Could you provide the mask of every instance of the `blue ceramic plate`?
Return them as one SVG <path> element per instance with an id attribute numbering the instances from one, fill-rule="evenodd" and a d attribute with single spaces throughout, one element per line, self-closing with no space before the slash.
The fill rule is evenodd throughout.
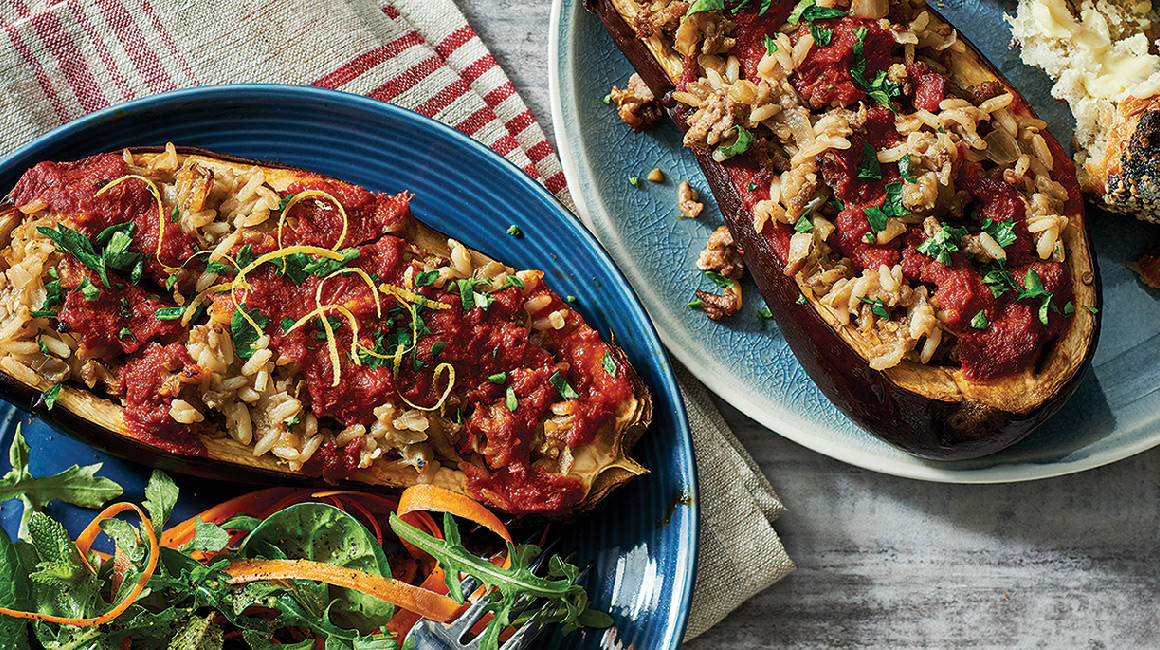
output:
<path id="1" fill-rule="evenodd" d="M 764 305 L 754 284 L 745 282 L 745 309 L 728 320 L 715 323 L 685 307 L 696 289 L 716 290 L 694 264 L 710 232 L 723 223 L 696 162 L 682 150 L 680 134 L 670 124 L 635 135 L 602 100 L 614 83 L 622 86 L 633 71 L 596 18 L 577 0 L 556 0 L 549 44 L 553 118 L 565 173 L 582 218 L 617 261 L 642 300 L 668 349 L 714 392 L 768 428 L 814 450 L 867 469 L 926 480 L 969 483 L 1027 480 L 1080 471 L 1109 463 L 1160 444 L 1160 293 L 1144 287 L 1124 264 L 1136 258 L 1155 234 L 1154 228 L 1130 218 L 1089 209 L 1104 290 L 1103 332 L 1092 366 L 1068 405 L 1027 439 L 1000 453 L 971 461 L 937 462 L 910 456 L 873 437 L 838 412 L 805 373 L 773 323 L 762 326 L 756 312 Z M 1011 36 L 1001 12 L 1014 10 L 1014 3 L 991 0 L 944 0 L 938 9 L 985 53 L 1024 94 L 1062 142 L 1071 142 L 1072 119 L 1066 105 L 1050 99 L 1048 79 L 1039 71 L 1023 66 L 1009 46 Z M 694 220 L 677 218 L 676 183 L 688 179 L 708 201 L 704 215 Z M 628 177 L 643 177 L 656 166 L 669 177 L 663 185 L 642 181 L 639 189 L 629 184 Z"/>
<path id="2" fill-rule="evenodd" d="M 273 86 L 222 86 L 176 91 L 113 107 L 59 128 L 0 161 L 0 197 L 8 192 L 22 172 L 40 160 L 70 160 L 127 146 L 176 144 L 303 167 L 381 192 L 413 191 L 412 210 L 417 218 L 479 250 L 518 267 L 546 269 L 546 279 L 558 293 L 578 296 L 577 310 L 606 337 L 614 334 L 654 396 L 654 421 L 633 455 L 652 471 L 610 497 L 594 515 L 570 526 L 556 528 L 578 548 L 580 564 L 591 563 L 587 586 L 597 606 L 615 615 L 618 638 L 639 648 L 676 649 L 684 631 L 697 554 L 698 507 L 677 505 L 682 495 L 695 495 L 695 477 L 688 426 L 680 397 L 664 351 L 639 302 L 606 253 L 546 191 L 503 158 L 448 127 L 403 109 L 359 96 L 307 87 Z M 18 420 L 32 446 L 32 468 L 35 475 L 59 471 L 74 463 L 105 462 L 102 473 L 125 486 L 129 499 L 140 500 L 149 469 L 102 454 L 3 402 L 0 412 L 0 457 L 9 444 Z M 182 479 L 181 518 L 251 488 Z M 579 632 L 562 640 L 547 634 L 538 641 L 538 648 L 598 648 L 602 634 Z M 52 513 L 63 517 L 75 535 L 94 514 L 80 509 L 59 507 Z M 20 517 L 16 501 L 3 505 L 2 522 L 11 535 Z M 504 231 L 514 223 L 525 233 L 522 238 L 507 236 Z"/>

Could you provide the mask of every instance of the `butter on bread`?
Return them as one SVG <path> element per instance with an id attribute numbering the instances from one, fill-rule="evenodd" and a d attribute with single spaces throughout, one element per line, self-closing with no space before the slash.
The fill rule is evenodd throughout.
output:
<path id="1" fill-rule="evenodd" d="M 1076 119 L 1074 144 L 1079 182 L 1086 195 L 1109 210 L 1130 214 L 1149 221 L 1160 222 L 1160 54 L 1157 49 L 1160 21 L 1149 0 L 1020 0 L 1015 17 L 1008 17 L 1024 63 L 1044 69 L 1054 80 L 1052 96 L 1068 103 Z"/>

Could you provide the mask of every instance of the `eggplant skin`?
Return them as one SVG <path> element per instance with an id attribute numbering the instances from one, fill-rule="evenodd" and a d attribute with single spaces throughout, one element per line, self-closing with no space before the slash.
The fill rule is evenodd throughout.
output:
<path id="1" fill-rule="evenodd" d="M 0 371 L 0 395 L 86 443 L 120 457 L 166 471 L 214 480 L 265 485 L 333 486 L 335 482 L 291 470 L 270 455 L 254 456 L 251 447 L 213 429 L 212 421 L 197 423 L 199 438 L 205 454 L 193 455 L 168 450 L 136 435 L 124 424 L 121 404 L 87 390 L 83 384 L 70 381 L 59 384 L 60 390 L 51 409 L 45 403 L 42 393 L 53 385 L 41 376 L 33 385 Z M 631 385 L 631 394 L 616 404 L 613 416 L 600 425 L 591 442 L 573 447 L 574 456 L 585 465 L 583 470 L 570 469 L 568 476 L 577 480 L 583 494 L 569 509 L 518 509 L 510 513 L 523 523 L 571 519 L 595 508 L 606 496 L 646 470 L 628 455 L 652 421 L 652 397 L 620 346 L 608 344 L 606 362 L 614 362 Z M 269 162 L 227 156 L 195 148 L 176 147 L 177 155 L 242 169 L 258 166 L 266 172 L 268 182 L 280 190 L 297 180 L 321 180 L 340 185 L 351 185 L 307 170 Z M 355 489 L 386 490 L 404 488 L 419 482 L 418 472 L 394 463 L 373 463 L 369 468 L 357 470 L 337 483 Z M 418 249 L 449 260 L 448 236 L 417 221 L 408 213 L 403 231 L 396 233 Z M 474 495 L 466 472 L 447 462 L 427 477 L 427 482 L 474 497 L 497 511 L 507 510 L 491 495 Z M 0 225 L 24 217 L 10 201 L 0 201 Z M 481 268 L 495 261 L 477 251 L 468 251 L 473 268 Z M 134 156 L 164 155 L 164 147 L 141 147 L 129 149 Z"/>
<path id="2" fill-rule="evenodd" d="M 995 453 L 1019 441 L 1059 410 L 1075 390 L 1094 354 L 1100 326 L 1101 291 L 1099 274 L 1071 161 L 1049 132 L 1041 133 L 1070 175 L 1068 213 L 1071 224 L 1065 237 L 1076 305 L 1091 305 L 1096 311 L 1078 309 L 1070 324 L 1034 367 L 1017 376 L 963 387 L 964 379 L 949 380 L 944 369 L 904 361 L 905 369 L 875 370 L 821 315 L 812 297 L 799 304 L 802 293 L 794 277 L 786 275 L 767 239 L 754 231 L 753 218 L 722 164 L 713 160 L 708 150 L 691 148 L 750 272 L 783 336 L 810 377 L 839 410 L 866 431 L 908 453 L 936 460 L 963 460 Z M 674 80 L 618 11 L 615 0 L 586 0 L 586 8 L 597 15 L 614 41 L 663 106 L 671 119 L 683 133 L 693 109 L 672 99 Z M 960 33 L 957 38 L 968 46 L 951 74 L 968 77 L 972 84 L 985 80 L 996 81 L 1019 98 L 1011 83 Z M 932 8 L 926 8 L 936 20 L 947 21 Z"/>

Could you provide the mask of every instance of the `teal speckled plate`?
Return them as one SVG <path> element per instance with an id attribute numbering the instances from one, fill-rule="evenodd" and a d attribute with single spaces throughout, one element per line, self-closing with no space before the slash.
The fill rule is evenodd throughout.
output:
<path id="1" fill-rule="evenodd" d="M 584 581 L 596 606 L 613 614 L 624 647 L 674 650 L 684 634 L 697 556 L 698 508 L 691 442 L 683 404 L 666 356 L 641 305 L 606 253 L 561 205 L 538 184 L 497 154 L 446 126 L 409 111 L 360 96 L 309 87 L 283 86 L 218 86 L 175 91 L 112 107 L 65 125 L 0 160 L 0 196 L 6 195 L 24 170 L 42 160 L 69 160 L 128 146 L 175 144 L 303 167 L 380 192 L 414 192 L 411 209 L 418 219 L 474 248 L 521 268 L 542 268 L 554 291 L 577 296 L 576 308 L 606 339 L 612 334 L 653 394 L 653 422 L 632 455 L 652 472 L 637 478 L 576 524 L 553 526 L 566 548 L 577 548 L 576 564 L 591 566 Z M 23 432 L 32 447 L 32 471 L 36 475 L 58 472 L 73 464 L 106 463 L 101 473 L 126 487 L 126 497 L 140 503 L 148 468 L 103 454 L 0 400 L 0 457 L 5 458 L 17 423 L 23 419 Z M 177 477 L 183 494 L 175 520 L 184 519 L 209 506 L 248 490 L 251 486 Z M 595 650 L 604 647 L 602 630 L 585 630 L 561 639 L 558 633 L 541 635 L 533 647 Z M 95 513 L 55 503 L 49 510 L 77 534 Z M 14 535 L 21 507 L 14 501 L 0 505 L 0 523 Z M 504 234 L 513 223 L 524 232 L 519 238 Z"/>
<path id="2" fill-rule="evenodd" d="M 813 450 L 870 470 L 927 480 L 968 483 L 1027 480 L 1080 471 L 1109 463 L 1160 444 L 1160 292 L 1144 287 L 1124 265 L 1138 256 L 1158 230 L 1131 218 L 1088 209 L 1104 288 L 1103 328 L 1093 365 L 1066 406 L 1028 438 L 1000 453 L 969 461 L 938 462 L 918 458 L 897 450 L 856 426 L 835 408 L 808 377 L 771 321 L 762 328 L 756 313 L 763 305 L 755 285 L 746 281 L 744 310 L 717 324 L 686 307 L 696 288 L 715 290 L 694 264 L 710 232 L 723 223 L 696 162 L 682 150 L 680 134 L 670 124 L 635 135 L 602 100 L 613 83 L 622 86 L 633 71 L 595 16 L 585 11 L 581 0 L 555 0 L 549 48 L 553 120 L 564 169 L 582 218 L 612 255 L 638 293 L 668 349 L 715 393 L 766 427 Z M 1020 64 L 1002 11 L 1014 12 L 1014 1 L 949 0 L 937 8 L 989 57 L 1027 98 L 1061 141 L 1070 142 L 1072 119 L 1066 105 L 1050 99 L 1046 75 Z M 707 200 L 706 212 L 698 219 L 677 219 L 676 183 L 687 179 Z M 653 167 L 660 167 L 669 178 L 661 185 L 642 180 Z M 642 177 L 639 190 L 627 182 L 633 176 Z"/>

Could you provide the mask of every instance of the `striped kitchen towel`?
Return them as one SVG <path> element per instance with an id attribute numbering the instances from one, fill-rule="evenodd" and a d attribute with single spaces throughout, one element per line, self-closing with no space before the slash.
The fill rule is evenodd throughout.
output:
<path id="1" fill-rule="evenodd" d="M 360 94 L 397 104 L 450 125 L 501 154 L 541 183 L 571 210 L 572 206 L 559 162 L 543 132 L 504 73 L 451 0 L 353 0 L 325 2 L 298 0 L 202 0 L 195 5 L 177 0 L 71 0 L 43 2 L 0 0 L 0 21 L 7 47 L 0 47 L 0 153 L 4 153 L 61 124 L 116 103 L 182 87 L 234 83 L 279 83 L 313 85 Z"/>

